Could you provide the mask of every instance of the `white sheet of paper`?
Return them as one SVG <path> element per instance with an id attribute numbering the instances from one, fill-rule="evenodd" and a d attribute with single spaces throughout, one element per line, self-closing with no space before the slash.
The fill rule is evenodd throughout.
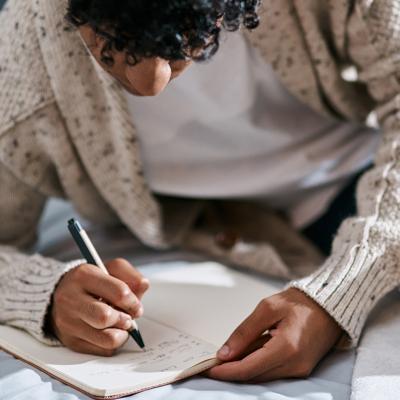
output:
<path id="1" fill-rule="evenodd" d="M 151 289 L 144 299 L 145 315 L 153 317 L 160 322 L 174 326 L 218 347 L 222 345 L 232 332 L 254 309 L 261 300 L 280 291 L 284 285 L 280 282 L 274 282 L 242 273 L 215 262 L 210 262 L 190 264 L 184 263 L 167 263 L 162 270 L 151 275 Z"/>

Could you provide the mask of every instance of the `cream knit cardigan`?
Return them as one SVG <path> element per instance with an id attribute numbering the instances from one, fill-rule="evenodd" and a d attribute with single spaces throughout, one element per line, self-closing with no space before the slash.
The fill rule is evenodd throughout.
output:
<path id="1" fill-rule="evenodd" d="M 77 32 L 66 28 L 63 18 L 67 0 L 9 1 L 0 19 L 0 322 L 22 328 L 49 345 L 58 343 L 44 330 L 44 318 L 56 284 L 64 273 L 79 264 L 79 260 L 67 264 L 37 255 L 26 255 L 20 251 L 34 241 L 36 228 L 46 199 L 51 196 L 69 198 L 82 216 L 105 225 L 121 222 L 145 244 L 158 248 L 174 245 L 188 245 L 238 264 L 264 272 L 289 277 L 303 275 L 310 269 L 295 256 L 304 247 L 310 261 L 308 267 L 320 260 L 307 243 L 273 217 L 260 218 L 238 206 L 230 207 L 222 227 L 229 226 L 235 218 L 244 217 L 237 225 L 242 238 L 230 246 L 217 247 L 212 239 L 215 227 L 212 222 L 199 230 L 192 229 L 194 219 L 204 208 L 202 204 L 194 201 L 175 201 L 155 198 L 147 187 L 142 170 L 138 143 L 121 87 L 99 67 L 87 53 Z M 384 134 L 373 168 L 363 176 L 358 187 L 358 215 L 344 221 L 334 241 L 332 254 L 315 272 L 290 283 L 306 293 L 327 310 L 343 328 L 354 345 L 358 342 L 365 320 L 376 302 L 400 283 L 399 251 L 400 233 L 400 2 L 395 0 L 264 0 L 261 27 L 247 36 L 250 41 L 273 66 L 281 80 L 293 94 L 319 112 L 334 115 L 338 118 L 364 120 L 369 112 L 375 109 Z M 346 82 L 340 72 L 349 65 L 357 66 L 359 82 Z"/>

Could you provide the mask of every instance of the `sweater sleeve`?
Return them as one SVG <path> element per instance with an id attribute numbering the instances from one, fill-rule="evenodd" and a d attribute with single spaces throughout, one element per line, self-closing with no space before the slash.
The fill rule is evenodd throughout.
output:
<path id="1" fill-rule="evenodd" d="M 377 103 L 376 114 L 383 132 L 382 142 L 375 158 L 374 167 L 362 176 L 357 189 L 357 215 L 343 222 L 333 242 L 332 252 L 322 267 L 313 274 L 303 279 L 292 282 L 290 286 L 300 289 L 322 306 L 340 325 L 347 333 L 347 344 L 356 345 L 368 316 L 375 304 L 390 291 L 400 285 L 400 85 L 400 9 L 396 2 L 378 0 L 373 2 L 356 2 L 355 13 L 350 20 L 349 53 L 359 70 L 359 77 L 367 86 L 371 95 Z"/>
<path id="2" fill-rule="evenodd" d="M 45 202 L 45 197 L 16 179 L 7 169 L 0 164 L 0 303 L 0 323 L 20 328 L 27 331 L 39 340 L 49 345 L 56 345 L 60 343 L 45 330 L 44 323 L 46 314 L 51 300 L 52 294 L 60 278 L 68 271 L 81 264 L 82 260 L 65 263 L 43 257 L 37 254 L 33 255 L 23 254 L 20 249 L 29 247 L 35 240 L 37 224 Z"/>

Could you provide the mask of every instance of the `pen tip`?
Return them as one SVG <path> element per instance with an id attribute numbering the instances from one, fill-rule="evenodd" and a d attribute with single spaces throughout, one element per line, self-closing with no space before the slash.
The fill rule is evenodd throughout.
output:
<path id="1" fill-rule="evenodd" d="M 131 331 L 130 334 L 135 341 L 139 346 L 141 349 L 145 349 L 145 345 L 142 337 L 139 330 L 134 329 L 134 330 Z"/>

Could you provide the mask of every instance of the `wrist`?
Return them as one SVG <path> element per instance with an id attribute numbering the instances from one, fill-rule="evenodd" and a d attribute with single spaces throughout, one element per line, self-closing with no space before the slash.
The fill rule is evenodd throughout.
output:
<path id="1" fill-rule="evenodd" d="M 53 311 L 54 295 L 52 295 L 50 301 L 50 302 L 47 308 L 43 322 L 43 332 L 46 337 L 52 339 L 57 339 L 58 341 L 58 335 L 56 334 L 56 330 L 53 321 Z"/>

